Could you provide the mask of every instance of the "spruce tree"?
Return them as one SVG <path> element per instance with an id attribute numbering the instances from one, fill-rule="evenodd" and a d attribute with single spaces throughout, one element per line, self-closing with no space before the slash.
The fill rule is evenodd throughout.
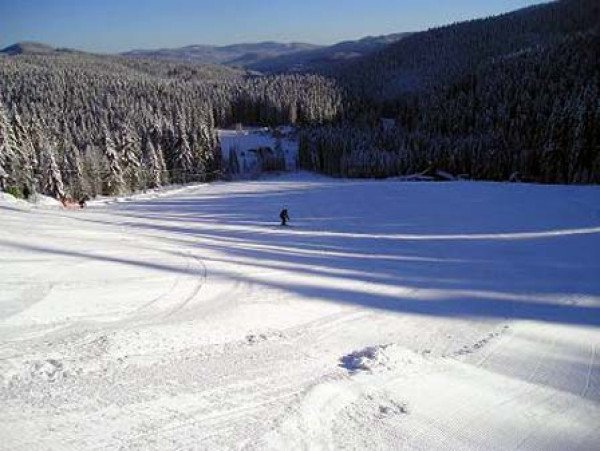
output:
<path id="1" fill-rule="evenodd" d="M 115 145 L 110 133 L 105 126 L 103 147 L 104 155 L 108 164 L 108 173 L 106 179 L 104 180 L 106 187 L 106 194 L 113 195 L 118 195 L 123 192 L 124 188 L 123 172 L 120 163 L 120 159 L 117 153 Z"/>
<path id="2" fill-rule="evenodd" d="M 16 141 L 12 126 L 8 118 L 7 113 L 2 103 L 0 101 L 0 189 L 5 190 L 10 186 L 14 186 L 15 182 L 14 171 L 18 170 L 18 167 L 16 157 Z"/>

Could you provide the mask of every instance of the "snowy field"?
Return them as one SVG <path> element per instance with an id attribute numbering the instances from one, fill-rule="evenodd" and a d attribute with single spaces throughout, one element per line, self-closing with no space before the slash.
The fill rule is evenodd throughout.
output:
<path id="1" fill-rule="evenodd" d="M 54 449 L 483 449 L 592 450 L 600 447 L 600 188 L 481 183 L 404 183 L 396 181 L 341 181 L 302 173 L 263 180 L 205 185 L 120 203 L 97 204 L 84 211 L 67 211 L 51 206 L 30 207 L 0 198 L 0 447 L 9 450 Z M 277 227 L 277 214 L 282 206 L 288 206 L 293 227 Z"/>

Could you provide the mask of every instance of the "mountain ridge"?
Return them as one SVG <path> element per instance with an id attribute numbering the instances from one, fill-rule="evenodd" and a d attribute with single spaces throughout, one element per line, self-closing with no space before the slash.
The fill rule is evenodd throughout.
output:
<path id="1" fill-rule="evenodd" d="M 368 36 L 355 40 L 345 40 L 332 45 L 299 52 L 289 55 L 283 55 L 257 62 L 247 67 L 250 69 L 263 72 L 301 72 L 320 71 L 324 68 L 337 65 L 342 62 L 364 57 L 383 49 L 387 46 L 397 42 L 413 34 L 412 32 L 402 32 L 376 36 Z"/>
<path id="2" fill-rule="evenodd" d="M 249 55 L 254 55 L 253 61 L 270 58 L 286 54 L 291 54 L 302 51 L 319 48 L 315 45 L 301 42 L 281 43 L 273 41 L 264 41 L 255 43 L 243 43 L 218 46 L 199 44 L 194 44 L 176 48 L 144 49 L 137 49 L 120 53 L 121 56 L 139 58 L 162 59 L 174 61 L 196 62 L 213 64 L 234 65 L 233 62 Z"/>
<path id="3" fill-rule="evenodd" d="M 374 36 L 367 36 L 354 40 L 346 40 L 330 45 L 318 45 L 299 42 L 282 43 L 273 41 L 268 41 L 253 43 L 232 44 L 223 46 L 201 45 L 191 45 L 175 48 L 164 48 L 152 50 L 138 49 L 120 53 L 120 55 L 127 57 L 157 59 L 165 59 L 173 61 L 180 61 L 219 64 L 264 72 L 292 72 L 317 70 L 323 65 L 329 65 L 367 55 L 401 39 L 412 33 L 395 33 L 386 35 Z"/>
<path id="4" fill-rule="evenodd" d="M 47 54 L 55 52 L 57 50 L 55 48 L 47 44 L 39 42 L 31 41 L 20 41 L 6 47 L 0 50 L 0 53 L 12 56 L 26 53 L 29 54 Z"/>
<path id="5" fill-rule="evenodd" d="M 136 49 L 109 55 L 135 59 L 149 59 L 188 63 L 215 64 L 261 72 L 277 73 L 294 72 L 317 72 L 344 62 L 369 55 L 412 34 L 409 31 L 384 35 L 367 36 L 354 40 L 346 40 L 330 45 L 319 45 L 301 42 L 290 42 L 264 41 L 253 43 L 239 43 L 220 46 L 201 44 L 193 44 L 175 48 Z M 49 54 L 62 52 L 94 53 L 71 49 L 54 47 L 45 43 L 29 41 L 20 41 L 0 50 L 0 54 L 12 56 L 27 54 Z"/>

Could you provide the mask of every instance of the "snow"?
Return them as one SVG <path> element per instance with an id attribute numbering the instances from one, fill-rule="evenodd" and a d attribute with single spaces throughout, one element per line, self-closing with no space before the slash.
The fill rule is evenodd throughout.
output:
<path id="1" fill-rule="evenodd" d="M 597 449 L 600 439 L 600 188 L 465 182 L 438 183 L 336 180 L 301 172 L 251 181 L 205 184 L 131 196 L 125 202 L 104 199 L 81 211 L 27 205 L 3 195 L 0 199 L 0 428 L 3 449 L 240 449 Z M 278 213 L 283 204 L 290 210 L 291 227 L 278 227 Z"/>
<path id="2" fill-rule="evenodd" d="M 19 199 L 7 193 L 0 192 L 0 205 L 10 205 L 14 208 L 27 210 L 34 207 L 57 208 L 62 208 L 62 205 L 60 201 L 51 197 L 39 194 L 35 194 L 35 197 L 28 199 L 30 200 Z"/>

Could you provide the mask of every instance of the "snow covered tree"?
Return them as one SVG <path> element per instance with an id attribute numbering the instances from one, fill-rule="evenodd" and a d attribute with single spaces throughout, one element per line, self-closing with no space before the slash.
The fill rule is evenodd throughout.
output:
<path id="1" fill-rule="evenodd" d="M 149 188 L 156 188 L 161 186 L 162 182 L 162 175 L 164 164 L 164 160 L 162 163 L 160 153 L 156 149 L 151 139 L 146 137 L 144 156 L 146 163 L 148 178 L 147 182 Z"/>
<path id="2" fill-rule="evenodd" d="M 105 129 L 103 152 L 108 164 L 108 174 L 105 181 L 107 194 L 118 195 L 122 193 L 124 188 L 123 172 L 120 163 L 120 159 L 117 153 L 115 145 L 109 131 Z"/>
<path id="3" fill-rule="evenodd" d="M 179 139 L 174 151 L 174 175 L 179 183 L 186 183 L 194 172 L 194 159 L 190 145 L 187 138 L 184 133 Z"/>
<path id="4" fill-rule="evenodd" d="M 43 162 L 42 185 L 42 191 L 56 198 L 61 200 L 65 198 L 64 184 L 63 183 L 62 175 L 56 160 L 54 146 L 47 142 L 42 145 L 41 158 Z"/>
<path id="5" fill-rule="evenodd" d="M 133 191 L 140 186 L 140 171 L 141 165 L 140 156 L 141 146 L 139 137 L 131 128 L 130 124 L 126 122 L 119 125 L 118 134 L 118 145 L 116 148 L 117 153 L 121 156 L 123 172 L 123 179 L 128 191 Z"/>
<path id="6" fill-rule="evenodd" d="M 14 186 L 16 181 L 14 175 L 18 168 L 16 157 L 16 139 L 6 112 L 2 103 L 0 101 L 0 189 L 6 190 L 8 186 Z"/>
<path id="7" fill-rule="evenodd" d="M 79 199 L 88 193 L 86 193 L 82 160 L 78 148 L 73 144 L 65 140 L 62 145 L 63 161 L 62 168 L 64 168 L 64 173 L 63 180 L 68 188 L 68 192 L 73 199 Z"/>

